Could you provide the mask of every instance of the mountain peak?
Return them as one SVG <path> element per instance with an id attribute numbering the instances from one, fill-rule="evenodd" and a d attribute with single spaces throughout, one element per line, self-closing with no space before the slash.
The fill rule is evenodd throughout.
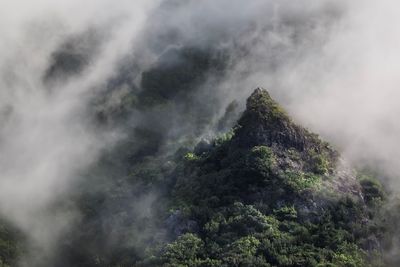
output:
<path id="1" fill-rule="evenodd" d="M 265 145 L 270 146 L 277 146 L 287 148 L 294 148 L 302 152 L 314 143 L 316 136 L 310 133 L 305 129 L 295 124 L 286 112 L 277 102 L 272 99 L 267 90 L 258 87 L 247 100 L 246 110 L 244 112 L 238 123 L 238 128 L 236 133 L 236 137 L 240 144 L 247 146 Z"/>
<path id="2" fill-rule="evenodd" d="M 277 121 L 282 120 L 289 122 L 290 120 L 289 116 L 288 116 L 283 108 L 275 101 L 271 97 L 267 90 L 259 87 L 254 90 L 254 91 L 247 100 L 247 112 L 256 112 L 260 115 L 264 115 L 262 119 L 267 119 L 271 121 L 271 123 L 273 119 Z"/>

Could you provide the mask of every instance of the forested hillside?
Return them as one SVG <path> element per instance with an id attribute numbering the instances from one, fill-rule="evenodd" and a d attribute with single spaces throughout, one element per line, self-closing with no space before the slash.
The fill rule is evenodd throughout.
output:
<path id="1" fill-rule="evenodd" d="M 12 0 L 0 4 L 0 185 L 0 267 L 324 267 L 400 267 L 400 183 L 399 103 L 398 46 L 400 33 L 396 27 L 398 4 L 393 0 L 388 0 L 383 4 L 371 1 L 209 0 L 87 0 L 34 1 Z"/>
<path id="2" fill-rule="evenodd" d="M 376 178 L 350 168 L 333 148 L 314 134 L 294 123 L 284 110 L 274 101 L 264 89 L 256 89 L 247 101 L 246 109 L 232 129 L 212 140 L 202 140 L 192 150 L 181 148 L 171 155 L 164 155 L 160 152 L 154 153 L 150 148 L 143 148 L 144 155 L 135 155 L 127 174 L 119 168 L 126 168 L 130 158 L 119 154 L 122 150 L 129 154 L 129 147 L 122 147 L 94 166 L 81 192 L 71 197 L 84 215 L 79 224 L 65 235 L 63 244 L 59 252 L 57 266 L 385 266 L 382 260 L 383 238 L 387 232 L 379 216 L 387 196 Z M 2 256 L 6 264 L 19 251 L 9 242 Z M 5 231 L 2 237 L 11 242 Z"/>

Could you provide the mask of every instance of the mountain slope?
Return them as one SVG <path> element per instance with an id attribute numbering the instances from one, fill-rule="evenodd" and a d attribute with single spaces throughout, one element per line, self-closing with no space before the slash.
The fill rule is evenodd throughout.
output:
<path id="1" fill-rule="evenodd" d="M 378 252 L 380 248 L 378 237 L 380 233 L 373 220 L 374 216 L 373 205 L 368 205 L 362 186 L 356 178 L 355 172 L 346 166 L 339 157 L 338 153 L 316 135 L 295 124 L 276 102 L 272 100 L 267 91 L 257 88 L 247 101 L 247 107 L 233 131 L 216 140 L 211 145 L 199 144 L 193 153 L 187 153 L 178 165 L 173 174 L 174 184 L 169 195 L 171 212 L 166 221 L 173 242 L 166 245 L 143 262 L 143 265 L 184 266 L 380 266 Z M 367 197 L 382 201 L 383 193 L 378 190 Z"/>

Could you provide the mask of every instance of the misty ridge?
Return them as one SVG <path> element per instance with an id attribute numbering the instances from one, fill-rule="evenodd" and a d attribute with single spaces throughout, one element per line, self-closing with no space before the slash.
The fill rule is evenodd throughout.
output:
<path id="1" fill-rule="evenodd" d="M 392 0 L 372 1 L 207 0 L 118 0 L 57 1 L 39 0 L 34 2 L 0 0 L 0 266 L 336 266 L 399 266 L 400 184 L 400 142 L 398 71 L 400 35 L 396 2 Z"/>

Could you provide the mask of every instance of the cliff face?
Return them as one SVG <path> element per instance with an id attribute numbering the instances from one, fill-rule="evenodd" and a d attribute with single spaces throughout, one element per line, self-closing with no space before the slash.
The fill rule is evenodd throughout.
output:
<path id="1" fill-rule="evenodd" d="M 239 145 L 246 146 L 264 145 L 273 146 L 278 146 L 284 148 L 293 148 L 297 150 L 302 151 L 313 148 L 319 149 L 319 144 L 316 136 L 311 134 L 303 128 L 293 123 L 289 116 L 285 112 L 270 96 L 267 91 L 266 91 L 258 87 L 247 100 L 247 107 L 238 123 L 238 129 L 235 136 Z"/>
<path id="2" fill-rule="evenodd" d="M 279 168 L 284 170 L 288 169 L 305 172 L 310 172 L 321 176 L 325 187 L 330 189 L 339 193 L 350 193 L 357 197 L 362 197 L 361 192 L 361 188 L 356 180 L 355 173 L 340 157 L 339 153 L 332 148 L 328 143 L 321 140 L 317 135 L 294 123 L 287 113 L 281 108 L 279 104 L 272 99 L 267 91 L 258 87 L 248 99 L 246 109 L 238 122 L 233 141 L 234 145 L 238 147 L 243 147 L 266 146 L 273 150 L 279 163 Z"/>
<path id="3" fill-rule="evenodd" d="M 275 154 L 281 158 L 292 159 L 292 163 L 286 160 L 286 164 L 293 165 L 297 164 L 302 166 L 302 170 L 315 172 L 318 174 L 325 174 L 334 170 L 338 157 L 338 153 L 332 149 L 328 143 L 322 141 L 317 135 L 294 123 L 288 115 L 270 96 L 265 89 L 257 88 L 248 99 L 246 109 L 238 122 L 232 141 L 232 145 L 244 148 L 251 148 L 257 146 L 266 146 L 273 150 Z M 292 157 L 295 153 L 297 157 Z"/>

